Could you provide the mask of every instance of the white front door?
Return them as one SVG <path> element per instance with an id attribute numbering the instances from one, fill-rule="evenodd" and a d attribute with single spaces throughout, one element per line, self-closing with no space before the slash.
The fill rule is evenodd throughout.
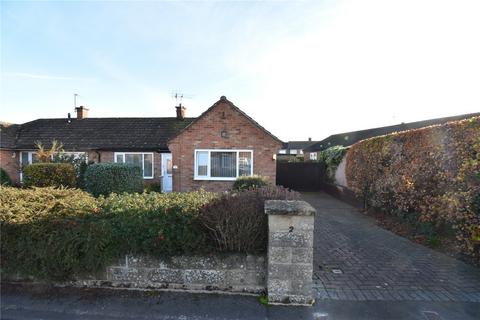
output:
<path id="1" fill-rule="evenodd" d="M 162 182 L 162 192 L 171 192 L 172 190 L 172 154 L 170 153 L 162 153 L 161 156 L 161 164 L 162 178 L 161 176 Z"/>

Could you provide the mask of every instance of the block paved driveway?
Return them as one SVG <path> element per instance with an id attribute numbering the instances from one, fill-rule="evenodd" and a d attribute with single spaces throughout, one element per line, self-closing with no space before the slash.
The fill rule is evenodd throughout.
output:
<path id="1" fill-rule="evenodd" d="M 324 193 L 302 193 L 302 198 L 316 208 L 314 254 L 314 288 L 318 300 L 380 300 L 480 302 L 480 268 L 476 268 L 387 231 L 376 225 L 374 220 L 364 215 L 356 209 Z"/>

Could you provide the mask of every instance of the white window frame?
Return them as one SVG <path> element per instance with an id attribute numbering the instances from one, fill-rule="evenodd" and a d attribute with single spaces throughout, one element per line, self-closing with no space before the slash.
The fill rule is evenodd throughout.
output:
<path id="1" fill-rule="evenodd" d="M 315 152 L 313 152 L 309 154 L 309 159 L 312 160 L 317 160 L 317 153 Z"/>
<path id="2" fill-rule="evenodd" d="M 200 180 L 223 181 L 235 181 L 239 176 L 239 152 L 246 152 L 250 153 L 251 157 L 251 161 L 250 176 L 253 176 L 254 167 L 253 154 L 253 149 L 194 149 L 194 180 Z M 211 152 L 227 152 L 236 153 L 236 177 L 211 177 Z M 207 165 L 207 176 L 198 176 L 197 156 L 197 152 L 208 152 Z"/>
<path id="3" fill-rule="evenodd" d="M 150 179 L 154 179 L 155 173 L 154 174 L 155 168 L 154 153 L 152 152 L 114 152 L 114 162 L 117 163 L 125 163 L 125 155 L 128 154 L 141 154 L 142 156 L 142 173 L 143 179 L 149 180 Z M 144 174 L 145 160 L 145 155 L 148 154 L 152 156 L 152 175 L 150 176 L 145 176 Z M 122 157 L 122 162 L 117 162 L 117 155 L 121 155 Z"/>
<path id="4" fill-rule="evenodd" d="M 295 149 L 291 149 L 289 153 L 289 154 L 296 155 L 297 155 L 297 150 Z"/>

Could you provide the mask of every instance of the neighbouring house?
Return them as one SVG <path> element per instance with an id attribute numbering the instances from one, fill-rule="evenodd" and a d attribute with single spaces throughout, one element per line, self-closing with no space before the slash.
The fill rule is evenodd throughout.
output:
<path id="1" fill-rule="evenodd" d="M 402 131 L 416 129 L 428 126 L 442 124 L 452 121 L 461 120 L 480 115 L 480 113 L 473 113 L 469 114 L 465 114 L 454 116 L 420 121 L 407 123 L 403 123 L 396 125 L 375 128 L 336 134 L 332 135 L 303 149 L 305 159 L 306 161 L 311 160 L 317 160 L 319 152 L 333 146 L 339 145 L 347 147 L 352 145 L 357 142 L 366 139 L 374 137 Z"/>
<path id="2" fill-rule="evenodd" d="M 176 109 L 176 117 L 152 118 L 88 118 L 88 109 L 84 107 L 76 108 L 77 118 L 40 119 L 22 124 L 0 124 L 0 166 L 7 172 L 14 183 L 21 184 L 22 178 L 22 166 L 36 161 L 35 144 L 38 140 L 48 148 L 54 139 L 62 142 L 65 152 L 77 155 L 83 155 L 91 162 L 123 162 L 136 164 L 142 168 L 145 183 L 159 183 L 163 191 L 188 191 L 202 188 L 213 191 L 223 191 L 229 189 L 238 176 L 260 175 L 268 177 L 275 184 L 276 166 L 275 156 L 284 144 L 223 96 L 214 105 L 197 118 L 189 118 L 185 116 L 186 108 L 180 104 Z"/>
<path id="3" fill-rule="evenodd" d="M 277 158 L 278 161 L 289 161 L 301 158 L 303 159 L 304 155 L 304 154 L 303 150 L 311 145 L 316 143 L 318 141 L 311 141 L 313 140 L 309 137 L 307 141 L 289 141 L 285 143 L 283 147 L 279 151 Z"/>

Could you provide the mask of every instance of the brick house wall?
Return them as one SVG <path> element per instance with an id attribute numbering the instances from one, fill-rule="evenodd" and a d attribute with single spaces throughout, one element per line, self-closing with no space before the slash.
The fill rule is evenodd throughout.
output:
<path id="1" fill-rule="evenodd" d="M 4 169 L 7 173 L 12 181 L 13 185 L 20 185 L 20 157 L 21 151 L 16 151 L 12 150 L 2 149 L 0 152 L 0 167 Z M 101 162 L 114 162 L 114 151 L 93 151 L 91 150 L 86 152 L 88 156 L 88 160 L 96 163 Z M 144 179 L 144 184 L 153 184 L 161 182 L 161 153 L 154 152 L 154 179 Z M 15 157 L 11 157 L 14 152 Z M 35 151 L 34 149 L 29 151 Z"/>
<path id="2" fill-rule="evenodd" d="M 173 191 L 180 192 L 195 190 L 202 188 L 209 191 L 224 191 L 230 189 L 233 183 L 232 181 L 220 181 L 194 180 L 194 155 L 195 149 L 253 149 L 253 173 L 257 175 L 266 176 L 274 185 L 276 177 L 276 163 L 273 157 L 282 148 L 282 143 L 272 137 L 237 110 L 226 100 L 221 100 L 182 132 L 170 141 L 168 146 L 172 153 L 173 167 Z M 222 137 L 221 131 L 227 132 L 226 137 Z"/>
<path id="3" fill-rule="evenodd" d="M 0 167 L 6 171 L 14 185 L 20 185 L 20 175 L 19 152 L 12 150 L 2 149 L 0 152 Z M 14 157 L 11 156 L 14 155 Z"/>

